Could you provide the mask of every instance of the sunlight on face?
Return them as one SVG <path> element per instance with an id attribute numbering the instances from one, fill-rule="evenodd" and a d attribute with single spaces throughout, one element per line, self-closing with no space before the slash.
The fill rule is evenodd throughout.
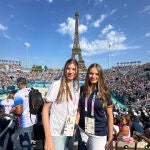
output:
<path id="1" fill-rule="evenodd" d="M 97 69 L 94 67 L 90 69 L 89 76 L 89 80 L 92 84 L 96 84 L 97 83 L 99 79 L 99 75 Z"/>
<path id="2" fill-rule="evenodd" d="M 66 69 L 66 76 L 68 81 L 72 81 L 76 76 L 77 72 L 77 70 L 76 66 L 72 63 L 73 64 L 69 64 Z"/>
<path id="3" fill-rule="evenodd" d="M 126 124 L 127 122 L 125 118 L 123 117 L 122 116 L 121 120 L 123 124 Z"/>

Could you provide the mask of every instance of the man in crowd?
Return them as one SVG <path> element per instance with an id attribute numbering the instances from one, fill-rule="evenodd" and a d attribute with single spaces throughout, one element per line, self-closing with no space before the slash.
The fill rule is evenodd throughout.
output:
<path id="1" fill-rule="evenodd" d="M 21 145 L 23 150 L 26 149 L 32 149 L 31 141 L 33 137 L 33 126 L 36 122 L 36 115 L 34 115 L 30 114 L 29 109 L 29 96 L 28 96 L 31 89 L 27 87 L 27 82 L 25 78 L 23 77 L 19 77 L 17 80 L 17 85 L 19 89 L 15 95 L 14 98 L 14 106 L 11 111 L 11 113 L 14 113 L 17 117 L 18 115 L 19 125 L 19 136 Z"/>

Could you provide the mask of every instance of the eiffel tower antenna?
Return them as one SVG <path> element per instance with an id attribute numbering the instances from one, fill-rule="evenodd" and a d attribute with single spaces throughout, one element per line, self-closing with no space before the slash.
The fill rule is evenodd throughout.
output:
<path id="1" fill-rule="evenodd" d="M 86 68 L 84 60 L 82 58 L 80 46 L 79 42 L 78 27 L 78 20 L 79 14 L 76 10 L 75 15 L 75 29 L 74 38 L 74 42 L 72 52 L 72 54 L 71 58 L 75 59 L 76 54 L 78 57 L 78 59 L 77 62 L 78 60 L 79 70 L 84 72 L 85 71 L 88 69 Z"/>

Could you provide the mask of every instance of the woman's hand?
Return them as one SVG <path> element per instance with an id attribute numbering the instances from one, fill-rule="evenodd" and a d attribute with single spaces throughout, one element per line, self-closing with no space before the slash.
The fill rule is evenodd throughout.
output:
<path id="1" fill-rule="evenodd" d="M 54 150 L 54 143 L 52 138 L 49 138 L 45 140 L 45 143 L 44 150 Z"/>
<path id="2" fill-rule="evenodd" d="M 109 141 L 107 141 L 106 146 L 106 150 L 113 150 L 113 140 Z"/>

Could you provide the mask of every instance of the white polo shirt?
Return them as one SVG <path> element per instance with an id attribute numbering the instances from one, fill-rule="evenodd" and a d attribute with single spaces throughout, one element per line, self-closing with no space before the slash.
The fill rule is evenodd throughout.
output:
<path id="1" fill-rule="evenodd" d="M 48 90 L 46 97 L 46 101 L 48 102 L 52 102 L 50 113 L 50 123 L 51 135 L 54 136 L 58 136 L 63 135 L 64 126 L 65 124 L 66 118 L 68 114 L 72 116 L 76 116 L 78 106 L 79 98 L 79 91 L 76 91 L 75 95 L 73 91 L 72 90 L 72 94 L 74 98 L 76 102 L 74 102 L 74 100 L 69 100 L 68 103 L 65 97 L 64 97 L 62 102 L 57 104 L 58 103 L 55 103 L 59 89 L 61 81 L 62 80 L 56 80 L 58 81 L 54 81 Z"/>

